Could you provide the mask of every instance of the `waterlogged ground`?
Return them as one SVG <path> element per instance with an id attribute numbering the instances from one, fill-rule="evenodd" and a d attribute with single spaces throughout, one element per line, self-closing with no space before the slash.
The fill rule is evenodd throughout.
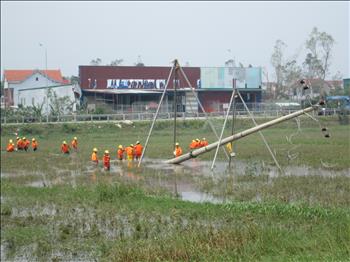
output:
<path id="1" fill-rule="evenodd" d="M 236 203 L 251 203 L 251 209 L 259 209 L 259 204 L 275 201 L 289 205 L 287 211 L 283 206 L 266 205 L 263 210 L 271 209 L 271 215 L 275 217 L 274 211 L 295 215 L 293 209 L 304 213 L 304 218 L 327 214 L 337 217 L 339 212 L 349 221 L 349 214 L 341 209 L 350 206 L 350 181 L 349 170 L 336 171 L 324 168 L 316 169 L 308 167 L 286 167 L 283 175 L 274 167 L 258 161 L 252 162 L 233 160 L 230 168 L 226 162 L 217 162 L 215 168 L 211 171 L 211 162 L 194 159 L 179 165 L 164 164 L 162 159 L 145 159 L 140 168 L 136 162 L 112 161 L 111 171 L 107 172 L 100 167 L 89 165 L 79 170 L 52 168 L 51 172 L 44 173 L 36 172 L 1 173 L 2 187 L 1 205 L 2 227 L 1 261 L 51 260 L 56 261 L 95 261 L 96 258 L 118 260 L 152 260 L 158 257 L 136 257 L 128 253 L 118 251 L 112 244 L 152 239 L 153 245 L 162 239 L 168 239 L 181 232 L 193 231 L 194 236 L 200 234 L 209 235 L 233 231 L 241 237 L 241 241 L 250 234 L 245 224 L 250 218 L 249 225 L 256 219 L 247 207 L 243 207 L 251 215 L 241 217 L 242 205 L 236 211 L 234 216 L 202 215 L 193 211 L 185 215 L 181 209 L 176 210 L 176 205 L 182 205 L 178 200 L 188 201 L 190 206 L 186 210 L 191 206 L 190 202 L 198 202 L 212 204 L 230 211 L 230 203 L 235 203 L 233 209 L 237 209 Z M 150 203 L 143 203 L 146 207 L 139 208 L 134 199 L 149 197 L 167 199 L 166 206 L 176 202 L 175 208 L 155 211 Z M 339 255 L 348 255 L 349 249 L 344 246 L 349 243 L 349 237 L 335 234 L 334 241 L 340 238 Z M 173 254 L 169 257 L 161 255 L 163 250 L 158 255 L 164 259 L 172 259 Z M 90 247 L 95 240 L 99 243 L 96 248 Z M 188 260 L 182 253 L 178 260 Z M 311 211 L 303 205 L 314 207 Z M 328 231 L 328 237 L 335 232 Z M 91 200 L 95 195 L 97 202 Z M 200 235 L 198 241 L 204 241 Z M 318 210 L 319 206 L 326 210 Z M 341 223 L 340 229 L 346 225 Z"/>
<path id="2" fill-rule="evenodd" d="M 1 130 L 1 148 L 6 147 L 6 141 L 14 136 L 16 132 L 37 137 L 40 146 L 38 152 L 1 152 L 1 261 L 347 261 L 350 256 L 350 193 L 349 126 L 340 126 L 335 119 L 327 119 L 323 122 L 332 130 L 330 139 L 324 139 L 318 127 L 302 119 L 302 131 L 295 135 L 295 123 L 287 123 L 263 132 L 276 154 L 284 172 L 278 171 L 258 135 L 245 138 L 236 143 L 237 156 L 229 166 L 224 156 L 220 151 L 214 171 L 210 169 L 213 152 L 178 165 L 166 165 L 163 158 L 171 157 L 172 126 L 165 123 L 158 123 L 145 160 L 139 168 L 136 162 L 114 161 L 116 145 L 129 143 L 146 137 L 148 123 L 120 128 L 113 124 L 69 125 L 8 127 Z M 196 121 L 183 123 L 179 129 L 179 141 L 182 145 L 193 139 L 193 131 L 214 141 L 205 122 Z M 89 161 L 91 149 L 95 147 L 113 152 L 111 170 L 106 173 L 100 165 L 97 169 Z M 66 156 L 59 153 L 60 142 L 74 136 L 79 136 L 79 152 Z M 246 128 L 250 123 L 238 122 L 237 127 Z"/>
<path id="3" fill-rule="evenodd" d="M 104 171 L 101 166 L 88 165 L 82 170 L 59 169 L 54 168 L 52 173 L 48 174 L 40 172 L 31 173 L 21 172 L 16 174 L 8 173 L 1 173 L 2 178 L 32 187 L 51 187 L 55 185 L 68 185 L 74 187 L 78 185 L 104 183 L 111 184 L 125 181 L 134 183 L 141 187 L 154 191 L 163 191 L 175 197 L 185 201 L 200 202 L 223 203 L 234 200 L 255 200 L 262 201 L 264 196 L 268 197 L 269 191 L 276 189 L 275 183 L 287 183 L 293 181 L 315 181 L 339 180 L 350 181 L 350 169 L 338 170 L 323 167 L 318 169 L 308 167 L 292 166 L 284 167 L 281 173 L 276 167 L 268 165 L 261 161 L 250 162 L 239 160 L 233 160 L 230 165 L 226 162 L 216 162 L 212 171 L 211 167 L 212 162 L 194 159 L 185 162 L 180 165 L 173 165 L 165 164 L 163 159 L 146 159 L 138 168 L 138 162 L 111 160 L 111 171 Z M 285 192 L 284 198 L 289 197 L 292 202 L 292 197 Z M 307 199 L 315 199 L 311 192 Z M 305 201 L 305 195 L 301 195 L 299 199 Z M 324 185 L 322 190 L 326 190 L 329 186 Z M 344 193 L 338 190 L 338 194 Z M 290 191 L 295 190 L 291 187 Z"/>

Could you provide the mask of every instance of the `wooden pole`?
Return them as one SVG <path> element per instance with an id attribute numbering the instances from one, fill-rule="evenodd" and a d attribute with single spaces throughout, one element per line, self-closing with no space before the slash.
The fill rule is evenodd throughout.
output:
<path id="1" fill-rule="evenodd" d="M 167 88 L 169 84 L 169 82 L 171 78 L 172 73 L 174 69 L 174 66 L 173 66 L 170 71 L 165 87 L 163 93 L 159 102 L 157 110 L 154 116 L 154 118 L 146 140 L 145 145 L 138 163 L 138 167 L 139 167 L 145 154 L 148 143 L 150 137 L 156 120 L 158 116 L 159 111 L 163 100 L 166 93 Z"/>
<path id="2" fill-rule="evenodd" d="M 320 105 L 314 105 L 314 106 L 286 115 L 259 125 L 246 130 L 231 136 L 225 138 L 221 140 L 220 146 L 224 145 L 232 141 L 238 140 L 244 137 L 257 132 L 261 130 L 272 126 L 280 123 L 294 118 L 304 114 L 318 109 Z M 205 147 L 200 148 L 193 151 L 172 159 L 165 161 L 165 163 L 170 164 L 178 164 L 185 161 L 210 151 L 217 147 L 219 142 L 215 142 Z"/>

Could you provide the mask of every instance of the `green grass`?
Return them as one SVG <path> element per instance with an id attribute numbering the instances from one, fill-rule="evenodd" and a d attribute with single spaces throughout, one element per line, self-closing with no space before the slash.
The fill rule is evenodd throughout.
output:
<path id="1" fill-rule="evenodd" d="M 122 130 L 113 123 L 101 123 L 1 126 L 1 190 L 1 242 L 6 251 L 6 260 L 14 260 L 22 255 L 28 255 L 28 260 L 39 261 L 88 261 L 96 259 L 100 261 L 347 261 L 350 256 L 350 178 L 343 175 L 350 167 L 349 154 L 349 126 L 339 125 L 336 118 L 321 118 L 321 122 L 330 129 L 331 138 L 327 139 L 323 137 L 317 125 L 306 118 L 301 118 L 302 132 L 293 138 L 293 144 L 300 146 L 291 153 L 298 153 L 298 157 L 290 162 L 286 156 L 290 146 L 284 137 L 296 132 L 295 122 L 291 121 L 263 131 L 269 143 L 277 153 L 277 159 L 285 169 L 304 165 L 316 168 L 307 176 L 269 176 L 270 166 L 262 167 L 259 163 L 273 163 L 258 135 L 253 135 L 236 142 L 237 160 L 247 161 L 246 167 L 237 174 L 227 173 L 209 177 L 195 173 L 196 168 L 179 174 L 175 171 L 146 168 L 131 168 L 115 163 L 111 165 L 122 170 L 108 173 L 90 170 L 90 150 L 96 146 L 100 152 L 108 148 L 115 160 L 117 145 L 126 145 L 140 140 L 143 144 L 148 132 L 150 122 L 139 122 L 132 126 L 123 125 Z M 161 182 L 173 183 L 177 181 L 196 184 L 201 191 L 234 201 L 224 204 L 196 203 L 182 201 L 174 197 L 174 193 L 161 187 Z M 172 121 L 161 121 L 156 124 L 146 156 L 155 159 L 172 158 Z M 185 121 L 178 124 L 178 140 L 185 148 L 193 138 L 205 137 L 211 142 L 216 141 L 206 121 Z M 9 138 L 15 138 L 14 132 L 18 132 L 20 136 L 35 137 L 39 142 L 39 151 L 7 153 L 3 151 Z M 79 140 L 79 153 L 68 156 L 60 154 L 60 145 L 63 140 L 70 142 L 75 135 Z M 252 126 L 250 120 L 236 120 L 237 130 L 243 130 Z M 333 167 L 327 169 L 335 176 L 322 176 L 316 172 L 323 169 L 321 161 Z M 31 187 L 30 183 L 43 180 L 51 182 L 47 187 Z M 212 160 L 212 152 L 195 160 Z M 223 121 L 213 120 L 219 134 Z M 220 151 L 219 160 L 226 160 Z M 224 134 L 230 136 L 230 126 Z"/>

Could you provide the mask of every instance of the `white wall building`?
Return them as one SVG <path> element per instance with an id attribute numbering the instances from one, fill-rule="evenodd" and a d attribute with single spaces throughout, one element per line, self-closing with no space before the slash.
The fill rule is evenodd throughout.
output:
<path id="1" fill-rule="evenodd" d="M 79 103 L 79 99 L 76 98 L 75 91 L 77 86 L 73 84 L 67 85 L 59 85 L 47 87 L 39 87 L 23 89 L 18 89 L 17 93 L 19 104 L 22 104 L 24 106 L 32 106 L 34 105 L 38 107 L 42 106 L 43 112 L 45 114 L 50 111 L 50 104 L 52 103 L 52 99 L 48 98 L 48 92 L 55 93 L 58 98 L 67 97 L 69 98 L 69 102 L 72 106 L 73 112 L 77 110 L 77 104 Z"/>
<path id="2" fill-rule="evenodd" d="M 28 106 L 37 106 L 46 103 L 42 110 L 45 115 L 49 109 L 50 100 L 47 100 L 48 90 L 55 92 L 58 98 L 68 96 L 74 105 L 73 109 L 76 110 L 76 104 L 79 103 L 80 93 L 80 87 L 70 84 L 69 81 L 63 78 L 60 70 L 4 70 L 4 79 L 5 101 L 6 106 L 11 106 L 18 107 L 19 105 Z"/>

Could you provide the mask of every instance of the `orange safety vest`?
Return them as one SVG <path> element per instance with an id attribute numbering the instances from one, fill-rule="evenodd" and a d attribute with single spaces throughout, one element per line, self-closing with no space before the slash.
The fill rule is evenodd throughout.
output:
<path id="1" fill-rule="evenodd" d="M 201 141 L 201 147 L 204 147 L 208 145 L 208 141 L 204 140 L 206 141 Z"/>
<path id="2" fill-rule="evenodd" d="M 200 148 L 201 146 L 201 141 L 196 141 L 196 148 Z"/>
<path id="3" fill-rule="evenodd" d="M 38 147 L 38 143 L 36 141 L 32 141 L 32 148 L 35 149 Z"/>
<path id="4" fill-rule="evenodd" d="M 128 156 L 133 156 L 134 150 L 133 148 L 129 146 L 130 147 L 126 147 L 125 150 Z"/>
<path id="5" fill-rule="evenodd" d="M 143 146 L 141 144 L 137 144 L 136 146 L 135 144 L 135 155 L 139 157 L 142 155 Z"/>
<path id="6" fill-rule="evenodd" d="M 13 143 L 9 143 L 7 146 L 7 152 L 13 152 L 15 148 L 14 149 L 14 144 Z"/>
<path id="7" fill-rule="evenodd" d="M 196 147 L 197 142 L 191 142 L 190 145 L 190 149 L 195 149 Z"/>
<path id="8" fill-rule="evenodd" d="M 29 140 L 25 139 L 27 140 L 23 141 L 23 148 L 28 148 L 29 144 L 30 144 Z"/>
<path id="9" fill-rule="evenodd" d="M 18 149 L 22 149 L 23 147 L 23 143 L 22 139 L 19 139 L 17 142 L 17 147 Z"/>
<path id="10" fill-rule="evenodd" d="M 117 153 L 118 159 L 121 159 L 119 160 L 123 159 L 124 150 L 122 149 L 118 149 Z"/>
<path id="11" fill-rule="evenodd" d="M 62 152 L 65 153 L 69 152 L 69 148 L 70 149 L 69 145 L 65 144 L 62 144 L 61 149 Z"/>
<path id="12" fill-rule="evenodd" d="M 177 157 L 181 155 L 182 155 L 182 151 L 181 146 L 180 148 L 179 146 L 175 148 L 175 152 L 173 153 L 175 153 L 175 157 Z"/>
<path id="13" fill-rule="evenodd" d="M 110 156 L 108 155 L 104 155 L 103 158 L 104 166 L 106 167 L 110 167 Z"/>
<path id="14" fill-rule="evenodd" d="M 74 149 L 77 149 L 78 143 L 78 141 L 76 140 L 72 140 L 71 144 Z"/>
<path id="15" fill-rule="evenodd" d="M 97 154 L 96 152 L 93 152 L 91 156 L 91 160 L 94 162 L 98 163 L 98 159 Z"/>

